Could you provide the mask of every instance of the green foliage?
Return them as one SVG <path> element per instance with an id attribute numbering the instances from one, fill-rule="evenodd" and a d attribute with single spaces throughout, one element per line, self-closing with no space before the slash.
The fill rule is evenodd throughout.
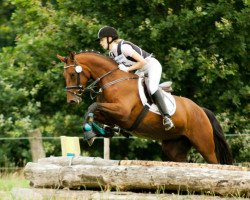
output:
<path id="1" fill-rule="evenodd" d="M 7 46 L 15 45 L 14 44 L 15 34 L 13 28 L 14 30 L 14 27 L 10 20 L 12 13 L 15 9 L 16 8 L 7 1 L 0 1 L 0 39 L 0 48 Z M 1 53 L 1 49 L 0 51 Z"/>
<path id="2" fill-rule="evenodd" d="M 139 44 L 146 50 L 153 53 L 161 61 L 163 68 L 162 81 L 171 79 L 174 83 L 175 94 L 185 96 L 215 112 L 226 133 L 249 133 L 249 96 L 250 92 L 249 81 L 249 49 L 250 11 L 248 1 L 239 0 L 195 1 L 179 1 L 150 0 L 142 1 L 123 0 L 119 1 L 109 0 L 104 2 L 85 0 L 81 1 L 59 0 L 34 0 L 30 1 L 22 0 L 3 0 L 0 4 L 0 68 L 1 72 L 0 77 L 0 129 L 2 137 L 16 137 L 27 136 L 27 130 L 39 128 L 45 136 L 76 135 L 81 137 L 81 128 L 82 118 L 86 109 L 90 102 L 88 95 L 84 97 L 86 101 L 80 105 L 76 106 L 67 105 L 62 72 L 62 64 L 56 58 L 56 54 L 67 55 L 69 50 L 78 51 L 82 49 L 95 49 L 103 52 L 95 41 L 98 29 L 104 25 L 110 25 L 116 27 L 123 38 Z M 124 142 L 114 142 L 114 148 L 122 148 L 119 153 L 113 151 L 111 157 L 118 159 L 127 157 L 131 159 L 161 159 L 159 144 L 151 141 L 137 140 L 128 140 Z M 0 160 L 0 166 L 5 163 L 16 164 L 25 163 L 30 157 L 28 142 L 22 145 L 17 142 L 1 141 L 0 153 L 5 158 Z M 243 146 L 237 153 L 234 142 L 233 147 L 237 162 L 247 161 L 248 146 L 243 141 L 236 143 Z M 60 149 L 58 143 L 46 141 L 45 146 L 47 155 L 59 155 Z M 101 155 L 102 147 L 98 141 L 96 146 L 90 148 L 81 143 L 83 147 L 93 155 Z"/>
<path id="3" fill-rule="evenodd" d="M 230 142 L 233 155 L 234 158 L 236 163 L 239 163 L 243 161 L 248 162 L 250 161 L 250 138 L 249 136 L 247 137 L 241 137 L 230 139 Z"/>
<path id="4" fill-rule="evenodd" d="M 164 156 L 162 156 L 161 147 L 159 143 L 155 141 L 151 141 L 143 139 L 136 138 L 136 139 L 131 138 L 129 139 L 115 139 L 115 138 L 111 140 L 111 158 L 111 159 L 115 159 L 120 160 L 128 159 L 133 160 L 133 159 L 138 160 L 146 160 L 144 159 L 151 160 L 159 160 L 164 159 Z M 112 151 L 113 150 L 114 150 L 117 149 L 116 151 Z"/>

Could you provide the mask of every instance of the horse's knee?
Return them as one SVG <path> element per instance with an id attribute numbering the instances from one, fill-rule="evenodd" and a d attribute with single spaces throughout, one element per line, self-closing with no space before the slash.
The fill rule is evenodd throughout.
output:
<path id="1" fill-rule="evenodd" d="M 89 106 L 87 111 L 84 116 L 84 123 L 86 123 L 87 119 L 88 119 L 89 113 L 93 113 L 97 110 L 98 106 L 97 102 L 92 103 L 90 106 Z"/>
<path id="2" fill-rule="evenodd" d="M 92 103 L 88 108 L 88 112 L 95 112 L 93 111 L 97 110 L 98 106 L 98 103 L 96 102 Z"/>

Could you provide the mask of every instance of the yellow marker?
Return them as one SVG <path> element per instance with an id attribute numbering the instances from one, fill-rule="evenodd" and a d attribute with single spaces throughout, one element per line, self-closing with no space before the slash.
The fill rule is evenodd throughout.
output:
<path id="1" fill-rule="evenodd" d="M 61 144 L 62 156 L 79 156 L 81 152 L 80 151 L 80 147 L 79 138 L 77 137 L 70 137 L 66 136 L 62 136 L 60 137 L 61 141 Z"/>

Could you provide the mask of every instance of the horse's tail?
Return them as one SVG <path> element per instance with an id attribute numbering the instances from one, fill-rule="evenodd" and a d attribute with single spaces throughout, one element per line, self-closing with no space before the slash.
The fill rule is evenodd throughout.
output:
<path id="1" fill-rule="evenodd" d="M 215 145 L 215 150 L 216 156 L 220 164 L 231 164 L 233 163 L 233 159 L 231 151 L 223 133 L 222 127 L 220 125 L 213 112 L 205 108 L 203 108 L 204 111 L 208 117 L 212 126 L 213 130 L 214 139 Z"/>

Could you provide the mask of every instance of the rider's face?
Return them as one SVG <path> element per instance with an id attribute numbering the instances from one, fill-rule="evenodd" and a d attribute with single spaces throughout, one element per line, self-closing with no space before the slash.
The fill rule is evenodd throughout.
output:
<path id="1" fill-rule="evenodd" d="M 100 39 L 100 44 L 104 49 L 108 49 L 107 37 L 103 37 L 105 38 Z"/>

